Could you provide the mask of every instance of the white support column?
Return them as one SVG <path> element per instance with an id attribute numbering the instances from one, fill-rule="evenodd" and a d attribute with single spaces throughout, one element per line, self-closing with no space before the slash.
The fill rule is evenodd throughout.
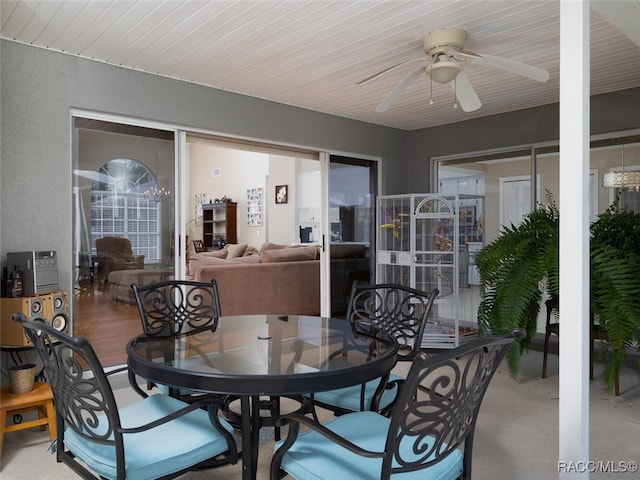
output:
<path id="1" fill-rule="evenodd" d="M 560 480 L 573 479 L 589 479 L 589 473 L 586 468 L 589 457 L 589 224 L 589 121 L 590 117 L 589 98 L 590 89 L 589 0 L 560 0 L 560 193 L 559 197 L 560 219 L 560 309 L 562 320 L 562 333 L 559 337 L 559 476 Z"/>

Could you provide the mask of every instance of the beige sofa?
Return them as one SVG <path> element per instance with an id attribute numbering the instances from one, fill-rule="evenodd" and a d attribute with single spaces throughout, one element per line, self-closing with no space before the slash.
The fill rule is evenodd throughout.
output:
<path id="1" fill-rule="evenodd" d="M 214 278 L 218 283 L 222 315 L 267 314 L 303 314 L 316 315 L 320 313 L 320 263 L 318 259 L 318 247 L 313 246 L 295 247 L 287 247 L 282 245 L 264 244 L 260 250 L 242 245 L 228 245 L 222 250 L 215 252 L 204 252 L 190 255 L 189 269 L 194 280 L 207 282 Z"/>
<path id="2" fill-rule="evenodd" d="M 222 251 L 191 254 L 189 263 L 191 276 L 198 281 L 216 280 L 220 294 L 223 315 L 250 314 L 320 314 L 320 275 L 319 246 L 287 246 L 266 243 L 259 250 L 245 245 L 227 245 Z M 361 244 L 331 244 L 331 293 L 332 315 L 340 315 L 346 311 L 350 290 L 354 280 L 371 281 L 372 265 L 368 246 Z"/>

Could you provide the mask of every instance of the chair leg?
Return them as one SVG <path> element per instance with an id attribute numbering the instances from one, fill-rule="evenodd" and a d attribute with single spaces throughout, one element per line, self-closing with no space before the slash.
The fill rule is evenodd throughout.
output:
<path id="1" fill-rule="evenodd" d="M 274 441 L 280 441 L 281 437 L 281 431 L 280 427 L 277 422 L 278 417 L 279 417 L 281 412 L 280 405 L 280 397 L 275 397 L 271 396 L 269 404 L 270 411 L 270 415 L 276 420 L 274 423 Z"/>
<path id="2" fill-rule="evenodd" d="M 50 440 L 52 441 L 56 439 L 57 435 L 57 431 L 56 416 L 54 407 L 53 403 L 53 399 L 49 399 L 51 400 L 46 401 L 45 405 L 46 413 L 48 420 L 48 425 Z"/>

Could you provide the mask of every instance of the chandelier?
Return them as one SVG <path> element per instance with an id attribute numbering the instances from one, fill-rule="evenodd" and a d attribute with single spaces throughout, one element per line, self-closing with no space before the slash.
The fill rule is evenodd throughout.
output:
<path id="1" fill-rule="evenodd" d="M 156 204 L 162 201 L 171 199 L 172 195 L 170 190 L 163 188 L 165 187 L 158 188 L 157 186 L 153 186 L 145 191 L 144 195 L 147 200 L 155 202 Z"/>
<path id="2" fill-rule="evenodd" d="M 640 171 L 624 171 L 624 144 L 622 144 L 622 152 L 621 156 L 622 162 L 621 171 L 605 173 L 603 177 L 603 183 L 604 187 L 613 188 L 628 188 L 636 191 L 640 191 Z"/>

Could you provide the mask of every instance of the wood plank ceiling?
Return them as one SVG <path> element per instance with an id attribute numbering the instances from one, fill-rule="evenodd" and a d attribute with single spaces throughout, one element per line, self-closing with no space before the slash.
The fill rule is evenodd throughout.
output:
<path id="1" fill-rule="evenodd" d="M 72 0 L 20 1 L 2 0 L 0 11 L 2 38 L 111 64 L 372 123 L 407 130 L 420 129 L 559 101 L 559 1 L 478 1 L 286 0 L 280 1 Z M 455 95 L 449 85 L 430 82 L 426 74 L 415 80 L 386 112 L 376 113 L 376 106 L 414 66 L 402 67 L 361 86 L 356 82 L 400 62 L 424 56 L 421 39 L 424 34 L 443 27 L 462 28 L 468 33 L 465 50 L 514 59 L 549 71 L 550 81 L 542 83 L 482 65 L 463 66 L 483 105 L 472 113 L 453 108 Z M 640 47 L 610 24 L 602 15 L 593 10 L 591 18 L 591 71 L 592 95 L 640 86 Z"/>

